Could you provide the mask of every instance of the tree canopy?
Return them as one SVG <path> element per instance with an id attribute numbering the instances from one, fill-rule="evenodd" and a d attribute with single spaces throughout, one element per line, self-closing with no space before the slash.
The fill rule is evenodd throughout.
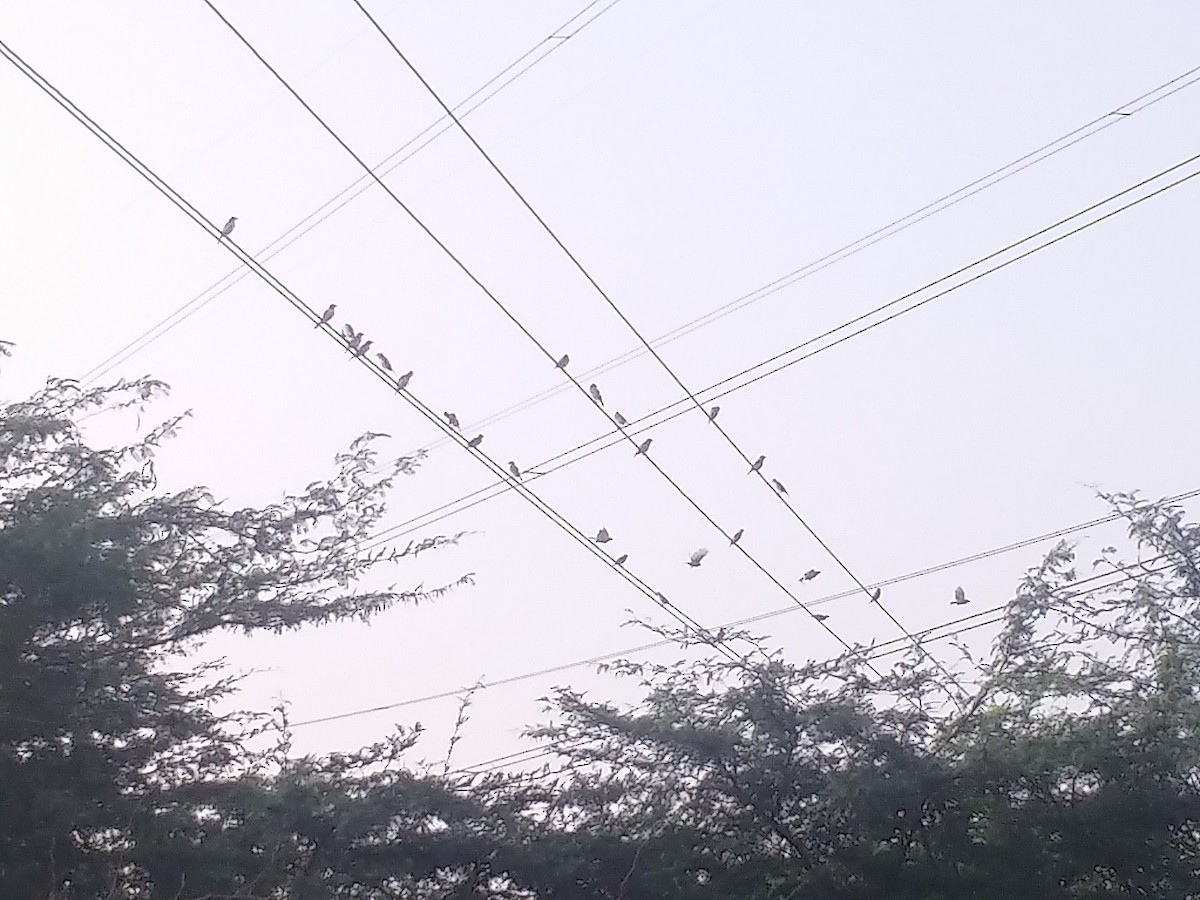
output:
<path id="1" fill-rule="evenodd" d="M 335 475 L 267 507 L 228 509 L 203 488 L 168 494 L 157 490 L 153 454 L 180 423 L 170 420 L 130 446 L 96 449 L 86 440 L 85 417 L 149 404 L 164 388 L 151 380 L 92 390 L 56 381 L 31 399 L 0 408 L 0 896 L 17 898 L 538 898 L 814 900 L 821 898 L 1200 898 L 1200 531 L 1178 508 L 1127 494 L 1102 496 L 1130 527 L 1126 555 L 1111 547 L 1082 574 L 1072 546 L 1060 544 L 1026 574 L 997 616 L 998 635 L 982 659 L 960 646 L 949 674 L 917 648 L 857 648 L 834 660 L 792 661 L 745 631 L 668 633 L 690 650 L 670 666 L 621 661 L 610 672 L 641 684 L 643 701 L 621 708 L 564 687 L 547 698 L 547 722 L 530 733 L 547 748 L 544 768 L 515 772 L 416 773 L 404 761 L 419 732 L 396 731 L 368 748 L 315 758 L 291 753 L 285 717 L 214 712 L 214 702 L 236 692 L 238 680 L 213 667 L 185 668 L 186 652 L 219 630 L 272 631 L 375 616 L 392 607 L 437 598 L 470 578 L 434 588 L 362 588 L 388 568 L 457 538 L 431 537 L 399 551 L 364 550 L 384 514 L 392 481 L 419 471 L 419 457 L 381 466 L 372 434 L 337 457 Z M 247 749 L 264 732 L 278 735 L 268 750 Z"/>

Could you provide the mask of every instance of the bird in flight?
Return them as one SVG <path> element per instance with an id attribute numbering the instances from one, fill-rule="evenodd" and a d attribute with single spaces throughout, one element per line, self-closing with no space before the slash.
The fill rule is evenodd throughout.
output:
<path id="1" fill-rule="evenodd" d="M 483 441 L 484 435 L 480 434 L 469 440 L 467 446 L 472 449 L 478 448 Z"/>
<path id="2" fill-rule="evenodd" d="M 652 438 L 647 438 L 640 445 L 639 444 L 634 456 L 641 455 L 646 455 L 652 442 Z"/>
<path id="3" fill-rule="evenodd" d="M 331 303 L 322 315 L 315 327 L 319 327 L 328 323 L 332 320 L 336 310 L 336 303 Z"/>
<path id="4" fill-rule="evenodd" d="M 614 420 L 618 426 L 623 428 L 628 425 L 628 422 L 622 414 L 618 411 L 614 413 Z"/>
<path id="5" fill-rule="evenodd" d="M 720 406 L 715 405 L 708 411 L 708 421 L 714 423 L 720 410 Z"/>
<path id="6" fill-rule="evenodd" d="M 810 581 L 816 578 L 820 573 L 820 571 L 815 569 L 810 569 L 804 573 L 800 580 L 803 581 Z"/>
<path id="7" fill-rule="evenodd" d="M 951 605 L 965 605 L 971 602 L 966 596 L 964 589 L 960 586 L 955 588 L 953 601 L 951 601 Z"/>
<path id="8" fill-rule="evenodd" d="M 564 354 L 561 358 L 556 361 L 556 366 L 557 368 L 565 370 L 570 361 L 570 358 L 568 354 Z"/>
<path id="9" fill-rule="evenodd" d="M 455 413 L 446 411 L 443 414 L 449 425 L 456 430 L 460 430 L 460 423 L 458 418 Z"/>
<path id="10" fill-rule="evenodd" d="M 219 242 L 232 233 L 236 225 L 237 217 L 235 216 L 229 219 L 223 227 L 218 238 Z"/>
<path id="11" fill-rule="evenodd" d="M 628 558 L 628 554 L 622 554 L 621 556 L 617 557 L 614 561 L 617 566 L 623 566 Z"/>
<path id="12" fill-rule="evenodd" d="M 782 482 L 777 479 L 772 479 L 772 484 L 775 489 L 779 494 L 784 495 L 788 493 L 785 487 Z"/>
<path id="13" fill-rule="evenodd" d="M 744 529 L 738 529 L 734 534 L 730 542 L 730 546 L 737 545 L 744 533 Z"/>
<path id="14" fill-rule="evenodd" d="M 602 544 L 606 543 L 612 540 L 610 535 L 606 528 L 601 527 L 593 540 L 597 543 Z"/>
<path id="15" fill-rule="evenodd" d="M 699 548 L 690 555 L 687 565 L 691 567 L 696 568 L 700 566 L 703 560 L 709 551 L 705 548 Z"/>
<path id="16" fill-rule="evenodd" d="M 381 352 L 375 353 L 379 364 L 386 372 L 392 372 L 393 368 L 387 356 Z"/>
<path id="17" fill-rule="evenodd" d="M 508 461 L 508 469 L 515 479 L 520 480 L 522 477 L 522 472 L 514 461 Z"/>
<path id="18" fill-rule="evenodd" d="M 881 595 L 881 588 L 877 587 L 871 593 L 870 602 L 874 603 L 878 603 L 880 599 Z"/>
<path id="19" fill-rule="evenodd" d="M 602 407 L 604 406 L 603 398 L 599 388 L 595 383 L 589 384 L 589 394 L 596 403 Z"/>
<path id="20" fill-rule="evenodd" d="M 765 461 L 765 455 L 760 455 L 752 465 L 748 472 L 750 474 L 760 471 Z"/>
<path id="21" fill-rule="evenodd" d="M 413 376 L 414 373 L 412 370 L 398 377 L 396 384 L 396 390 L 399 391 L 405 389 Z"/>

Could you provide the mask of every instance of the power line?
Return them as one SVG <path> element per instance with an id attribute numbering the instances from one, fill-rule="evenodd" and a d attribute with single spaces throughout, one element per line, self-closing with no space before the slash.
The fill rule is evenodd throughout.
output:
<path id="1" fill-rule="evenodd" d="M 1110 112 L 1096 118 L 993 171 L 887 224 L 780 277 L 652 339 L 655 348 L 669 343 L 815 274 L 966 200 L 971 197 L 1125 120 L 1125 116 Z M 1200 76 L 1189 78 L 1200 71 L 1200 67 L 1195 67 L 1114 108 L 1119 111 L 1132 108 L 1127 115 L 1139 112 L 1199 82 Z M 531 407 L 567 389 L 561 382 L 468 425 L 474 429 L 492 424 Z M 580 374 L 584 378 L 601 375 L 637 358 L 647 351 L 638 346 Z M 441 445 L 436 440 L 430 447 Z"/>
<path id="2" fill-rule="evenodd" d="M 352 0 L 397 56 L 450 118 L 467 139 L 578 271 L 700 413 L 706 415 L 707 411 L 675 371 L 612 298 L 564 241 L 467 128 L 460 119 L 359 0 Z M 895 626 L 919 647 L 907 629 L 880 598 L 880 589 L 871 590 L 785 496 L 786 492 L 776 487 L 780 482 L 771 482 L 762 471 L 762 459 L 755 463 L 714 416 L 708 416 L 710 422 L 751 471 L 766 490 L 785 507 L 792 516 L 835 564 L 844 571 L 861 590 L 887 617 Z M 959 690 L 963 690 L 954 677 L 935 657 L 928 657 Z"/>
<path id="3" fill-rule="evenodd" d="M 390 188 L 316 111 L 217 8 L 210 0 L 202 0 L 251 53 L 344 150 L 381 188 L 387 195 L 508 319 L 538 350 L 550 363 L 555 365 L 571 382 L 590 405 L 615 424 L 611 415 L 599 405 L 593 402 L 587 389 L 562 366 L 557 365 L 556 357 L 508 308 L 445 242 Z M 681 487 L 653 458 L 639 449 L 638 454 L 643 456 L 668 484 L 699 514 L 726 539 L 731 540 L 728 532 Z M 802 601 L 781 581 L 745 549 L 741 548 L 742 552 L 761 572 L 798 605 L 803 606 Z M 813 620 L 848 650 L 852 650 L 852 646 L 822 620 L 814 616 Z M 639 444 L 629 435 L 623 433 L 623 438 L 636 448 Z M 456 441 L 462 438 L 451 429 L 442 427 L 443 432 L 455 433 Z M 517 483 L 520 479 L 513 479 L 515 489 Z M 444 424 L 439 420 L 439 428 Z"/>
<path id="4" fill-rule="evenodd" d="M 465 97 L 454 108 L 463 118 L 474 112 L 566 44 L 568 39 L 577 35 L 622 1 L 612 0 L 564 37 L 560 35 L 601 1 L 593 0 L 579 12 Z M 238 266 L 81 375 L 79 380 L 85 384 L 93 383 L 161 338 L 201 310 L 252 272 L 246 267 Z M 254 256 L 265 261 L 276 256 L 375 185 L 368 176 L 360 176 L 257 252 Z M 423 129 L 382 160 L 376 167 L 381 175 L 389 174 L 454 127 L 443 115 Z M 505 77 L 545 45 L 550 45 L 547 51 L 505 79 Z M 502 82 L 476 102 L 472 102 L 497 82 Z"/>
<path id="5" fill-rule="evenodd" d="M 1113 522 L 1124 517 L 1119 513 L 1114 513 L 1035 536 L 879 581 L 880 586 L 894 585 L 958 567 Z M 673 645 L 676 641 L 663 639 L 632 647 L 477 684 L 470 690 L 485 690 L 605 662 Z M 459 697 L 466 688 L 456 688 L 435 693 L 373 706 L 330 714 L 290 723 L 293 728 L 343 720 L 438 700 Z M 724 623 L 715 627 L 719 630 L 729 630 L 780 616 L 797 612 L 800 607 L 790 605 L 777 609 Z M 857 588 L 817 598 L 804 604 L 811 608 L 859 594 Z M 1174 503 L 1200 496 L 1200 488 L 1163 498 L 1162 503 Z M 953 622 L 966 621 L 977 615 L 990 613 L 995 610 L 988 610 Z"/>
<path id="6" fill-rule="evenodd" d="M 0 53 L 143 178 L 188 216 L 211 237 L 222 235 L 221 230 L 121 143 L 83 111 L 0 39 Z M 709 638 L 711 645 L 732 661 L 744 664 L 744 660 L 723 641 L 717 641 L 706 629 L 625 567 L 620 565 L 565 518 L 525 485 L 517 485 L 518 492 L 569 536 L 685 627 Z M 310 322 L 319 326 L 319 330 L 341 348 L 347 348 L 347 342 L 327 325 L 321 325 L 321 318 L 316 311 L 227 236 L 221 243 Z M 504 471 L 489 455 L 474 447 L 410 392 L 399 390 L 383 370 L 363 354 L 354 358 L 382 383 L 397 393 L 414 409 L 458 443 L 495 475 Z"/>
<path id="7" fill-rule="evenodd" d="M 781 371 L 897 319 L 980 279 L 1070 237 L 1194 178 L 1200 171 L 1188 174 L 1081 225 L 930 296 L 921 299 L 883 318 L 867 324 L 795 358 L 786 359 L 801 350 L 867 319 L 923 292 L 1075 220 L 1200 159 L 1197 154 L 1006 246 L 819 334 L 707 386 L 696 393 L 707 403 L 724 398 Z M 530 467 L 549 474 L 624 441 L 624 433 L 617 427 Z M 624 431 L 637 435 L 673 420 L 690 411 L 690 401 L 676 400 L 631 421 Z M 497 481 L 423 514 L 419 519 L 503 484 Z M 547 465 L 596 444 L 600 446 L 547 471 Z M 718 392 L 719 388 L 753 373 L 753 377 Z M 498 491 L 471 504 L 467 508 L 504 492 L 507 488 Z"/>

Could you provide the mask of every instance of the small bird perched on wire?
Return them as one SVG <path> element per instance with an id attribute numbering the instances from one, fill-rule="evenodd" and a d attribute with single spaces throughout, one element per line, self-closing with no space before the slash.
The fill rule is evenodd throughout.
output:
<path id="1" fill-rule="evenodd" d="M 357 347 L 362 339 L 363 335 L 362 332 L 354 332 L 347 336 L 346 339 L 347 347 L 353 349 Z"/>
<path id="2" fill-rule="evenodd" d="M 396 390 L 400 391 L 405 389 L 415 373 L 411 370 L 410 371 L 398 377 L 396 383 Z"/>
<path id="3" fill-rule="evenodd" d="M 520 469 L 514 461 L 508 461 L 508 468 L 513 477 L 519 481 L 522 477 L 522 473 Z"/>
<path id="4" fill-rule="evenodd" d="M 824 614 L 813 614 L 812 618 L 818 622 L 822 622 L 828 619 L 830 615 Z"/>
<path id="5" fill-rule="evenodd" d="M 715 422 L 720 410 L 720 406 L 715 405 L 708 411 L 708 422 Z"/>
<path id="6" fill-rule="evenodd" d="M 564 354 L 563 356 L 556 361 L 556 368 L 565 370 L 570 362 L 570 358 L 568 354 Z"/>
<path id="7" fill-rule="evenodd" d="M 219 242 L 232 233 L 236 225 L 237 217 L 235 216 L 229 219 L 223 227 L 218 238 Z"/>
<path id="8" fill-rule="evenodd" d="M 777 479 L 772 479 L 772 484 L 775 489 L 779 494 L 784 495 L 788 493 L 785 487 L 782 482 Z"/>
<path id="9" fill-rule="evenodd" d="M 639 445 L 635 453 L 635 457 L 638 455 L 646 455 L 653 439 L 651 438 L 647 438 Z"/>
<path id="10" fill-rule="evenodd" d="M 368 339 L 355 347 L 351 355 L 351 358 L 361 358 L 368 352 L 374 341 Z"/>
<path id="11" fill-rule="evenodd" d="M 748 472 L 750 474 L 760 471 L 765 461 L 765 455 L 760 455 L 751 466 Z"/>
<path id="12" fill-rule="evenodd" d="M 810 569 L 804 573 L 800 580 L 803 581 L 810 581 L 816 578 L 820 573 L 820 571 L 815 569 Z"/>
<path id="13" fill-rule="evenodd" d="M 955 587 L 954 596 L 954 600 L 951 601 L 951 605 L 965 605 L 971 602 L 966 596 L 964 590 L 961 586 Z"/>
<path id="14" fill-rule="evenodd" d="M 332 320 L 336 310 L 336 303 L 331 303 L 322 315 L 319 321 L 317 322 L 315 327 L 319 327 L 328 323 Z"/>
<path id="15" fill-rule="evenodd" d="M 472 449 L 478 448 L 483 441 L 483 435 L 479 434 L 473 438 L 468 441 L 467 446 Z"/>
<path id="16" fill-rule="evenodd" d="M 444 416 L 451 427 L 456 430 L 460 430 L 460 423 L 456 414 L 448 411 L 443 413 Z"/>
<path id="17" fill-rule="evenodd" d="M 612 540 L 610 535 L 606 528 L 601 527 L 596 536 L 592 539 L 599 544 L 603 544 Z"/>
<path id="18" fill-rule="evenodd" d="M 740 540 L 744 533 L 744 529 L 739 528 L 734 534 L 730 542 L 730 546 L 733 546 L 739 543 Z"/>
<path id="19" fill-rule="evenodd" d="M 701 565 L 702 561 L 709 552 L 706 548 L 700 548 L 691 553 L 690 557 L 687 563 L 689 567 L 697 568 Z"/>
<path id="20" fill-rule="evenodd" d="M 870 602 L 874 603 L 878 603 L 881 596 L 881 588 L 876 587 L 871 593 L 870 598 Z"/>
<path id="21" fill-rule="evenodd" d="M 617 557 L 614 561 L 617 566 L 623 566 L 628 558 L 628 554 L 622 554 L 621 556 Z"/>
<path id="22" fill-rule="evenodd" d="M 598 387 L 595 383 L 589 384 L 589 393 L 592 398 L 599 406 L 603 407 L 604 403 L 602 395 Z"/>
<path id="23" fill-rule="evenodd" d="M 381 368 L 388 372 L 392 372 L 393 368 L 387 356 L 381 352 L 376 352 L 376 358 Z"/>
<path id="24" fill-rule="evenodd" d="M 614 413 L 614 420 L 618 426 L 623 428 L 628 425 L 628 422 L 622 414 L 618 411 Z"/>

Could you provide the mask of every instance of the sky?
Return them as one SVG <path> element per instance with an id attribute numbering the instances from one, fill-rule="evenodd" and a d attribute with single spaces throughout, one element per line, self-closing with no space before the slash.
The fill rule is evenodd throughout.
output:
<path id="1" fill-rule="evenodd" d="M 960 4 L 649 2 L 372 3 L 365 6 L 448 104 L 469 100 L 464 124 L 643 336 L 663 335 L 801 269 L 803 276 L 661 346 L 661 356 L 691 391 L 707 387 L 969 264 L 1200 152 L 1200 85 L 1187 85 L 1126 117 L 1109 113 L 1200 65 L 1196 4 Z M 866 585 L 1104 515 L 1095 488 L 1166 496 L 1198 488 L 1195 354 L 1198 178 L 720 399 L 720 421 L 739 446 L 785 484 L 795 509 Z M 491 483 L 492 477 L 253 276 L 208 294 L 238 263 L 7 62 L 0 66 L 0 337 L 17 345 L 0 369 L 0 397 L 21 398 L 52 376 L 111 379 L 152 374 L 174 388 L 157 414 L 194 413 L 157 463 L 165 490 L 202 483 L 233 505 L 270 502 L 333 470 L 333 456 L 364 431 L 385 432 L 390 455 L 430 448 L 417 474 L 397 484 L 388 523 L 402 523 Z M 330 304 L 413 378 L 414 395 L 474 423 L 564 383 L 542 353 L 384 192 L 372 184 L 283 249 L 261 251 L 364 175 L 357 165 L 201 0 L 169 4 L 12 1 L 0 8 L 0 38 L 217 224 L 238 215 L 235 239 L 316 310 Z M 432 604 L 394 609 L 374 620 L 274 636 L 220 636 L 202 651 L 250 674 L 237 704 L 258 710 L 286 700 L 294 722 L 390 704 L 620 651 L 654 639 L 628 620 L 668 621 L 652 604 L 511 491 L 397 539 L 467 531 L 458 546 L 419 557 L 393 573 L 400 584 L 440 584 L 472 572 L 476 582 Z M 390 167 L 384 181 L 538 340 L 580 376 L 641 344 L 512 194 L 350 0 L 213 2 L 362 159 Z M 606 527 L 636 573 L 706 626 L 791 608 L 752 627 L 790 660 L 826 657 L 840 647 L 624 443 L 531 483 L 538 494 L 586 534 Z M 653 459 L 706 511 L 803 600 L 855 586 L 696 410 L 653 429 Z M 629 703 L 637 688 L 583 666 L 477 692 L 454 764 L 467 765 L 529 747 L 521 731 L 545 717 L 540 699 L 558 684 Z M 946 622 L 959 583 L 979 608 L 1003 603 L 1047 543 L 886 587 L 884 603 L 910 631 Z M 485 452 L 528 467 L 609 431 L 605 415 L 575 391 L 562 391 L 483 426 Z M 453 697 L 296 728 L 297 753 L 352 749 L 417 720 L 428 730 L 413 758 L 440 761 L 458 708 Z M 685 396 L 654 359 L 642 354 L 595 377 L 609 406 L 633 420 Z M 867 246 L 853 242 L 1085 125 L 1076 142 Z M 890 641 L 898 629 L 860 594 L 820 606 L 848 642 Z M 113 355 L 181 307 L 194 313 L 132 354 Z M 1121 536 L 1112 526 L 1079 534 L 1082 576 L 1097 549 Z M 635 657 L 666 662 L 682 653 L 669 647 Z M 699 569 L 684 564 L 696 547 L 712 549 Z"/>

